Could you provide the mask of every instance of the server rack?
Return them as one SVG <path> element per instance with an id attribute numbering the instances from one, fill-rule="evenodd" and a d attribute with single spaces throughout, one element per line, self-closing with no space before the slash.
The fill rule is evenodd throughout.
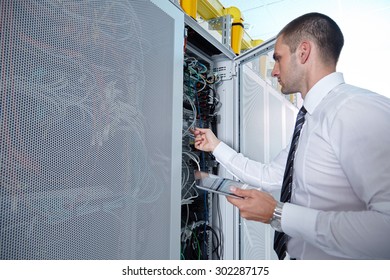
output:
<path id="1" fill-rule="evenodd" d="M 273 62 L 272 56 L 275 39 L 270 40 L 238 56 L 233 53 L 222 37 L 217 38 L 204 28 L 205 24 L 200 25 L 193 19 L 185 14 L 185 24 L 188 31 L 187 41 L 196 56 L 207 61 L 222 81 L 217 90 L 221 106 L 218 113 L 218 121 L 214 130 L 219 138 L 238 151 L 251 158 L 267 163 L 287 144 L 290 133 L 293 127 L 294 120 L 298 107 L 302 101 L 297 94 L 287 98 L 282 95 L 275 79 L 271 77 Z M 238 211 L 223 199 L 209 206 L 214 210 L 209 222 L 217 228 L 224 243 L 222 256 L 226 259 L 270 259 L 275 258 L 272 248 L 273 231 L 265 225 L 246 221 L 240 218 Z M 222 167 L 218 167 L 217 174 L 228 178 L 235 179 L 232 175 L 226 172 Z M 274 197 L 279 197 L 276 192 Z"/>

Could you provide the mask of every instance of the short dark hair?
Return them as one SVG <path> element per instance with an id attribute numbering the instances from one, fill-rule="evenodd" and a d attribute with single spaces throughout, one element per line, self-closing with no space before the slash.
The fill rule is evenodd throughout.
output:
<path id="1" fill-rule="evenodd" d="M 291 53 L 295 52 L 299 44 L 305 39 L 310 39 L 315 42 L 320 51 L 320 54 L 324 62 L 331 62 L 336 64 L 339 58 L 344 42 L 344 37 L 339 27 L 334 20 L 324 14 L 316 13 L 308 13 L 295 19 L 289 23 L 279 32 L 278 37 L 282 36 L 283 43 L 289 46 Z"/>

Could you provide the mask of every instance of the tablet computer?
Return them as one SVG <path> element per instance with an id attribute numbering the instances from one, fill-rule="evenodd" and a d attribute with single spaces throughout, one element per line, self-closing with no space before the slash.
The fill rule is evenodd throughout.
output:
<path id="1" fill-rule="evenodd" d="M 200 189 L 216 193 L 227 196 L 231 196 L 237 198 L 243 198 L 232 193 L 229 189 L 233 186 L 239 188 L 246 188 L 247 185 L 240 182 L 220 177 L 216 175 L 196 170 L 194 171 L 195 179 L 195 185 Z"/>

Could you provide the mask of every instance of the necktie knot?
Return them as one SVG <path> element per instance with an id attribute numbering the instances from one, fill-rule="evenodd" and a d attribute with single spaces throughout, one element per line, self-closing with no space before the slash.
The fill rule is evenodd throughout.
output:
<path id="1" fill-rule="evenodd" d="M 306 108 L 303 106 L 302 106 L 298 113 L 298 115 L 297 119 L 300 118 L 304 117 L 307 112 Z"/>

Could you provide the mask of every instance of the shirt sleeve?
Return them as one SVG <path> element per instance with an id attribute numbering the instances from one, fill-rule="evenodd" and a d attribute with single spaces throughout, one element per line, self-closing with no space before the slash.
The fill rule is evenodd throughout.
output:
<path id="1" fill-rule="evenodd" d="M 265 164 L 251 160 L 240 153 L 238 153 L 223 142 L 221 142 L 214 150 L 213 154 L 218 162 L 229 172 L 240 180 L 252 186 L 269 192 L 277 190 L 281 188 L 285 165 L 287 158 L 288 150 L 281 151 L 270 164 Z"/>
<path id="2" fill-rule="evenodd" d="M 390 259 L 390 242 L 388 242 L 390 233 L 390 106 L 388 101 L 382 102 L 376 98 L 351 100 L 340 108 L 329 128 L 330 143 L 354 192 L 360 200 L 365 203 L 366 209 L 359 211 L 319 211 L 298 206 L 286 204 L 283 210 L 282 227 L 287 234 L 301 237 L 329 254 L 340 257 L 358 259 Z"/>

